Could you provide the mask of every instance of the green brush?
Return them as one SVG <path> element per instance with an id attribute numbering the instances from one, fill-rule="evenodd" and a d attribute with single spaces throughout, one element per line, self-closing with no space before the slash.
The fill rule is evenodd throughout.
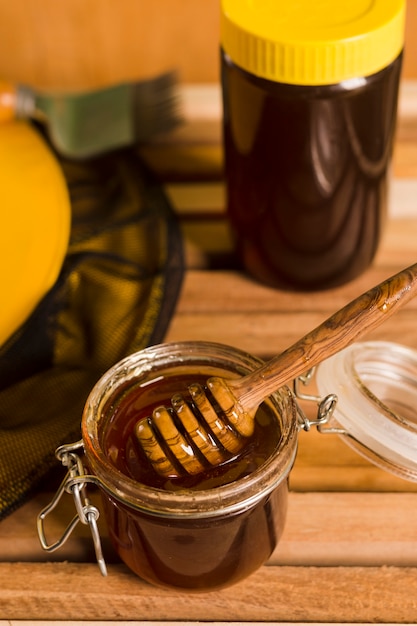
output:
<path id="1" fill-rule="evenodd" d="M 175 75 L 170 72 L 151 79 L 134 83 L 125 83 L 100 90 L 80 93 L 50 94 L 37 92 L 25 86 L 15 86 L 0 80 L 0 122 L 18 118 L 35 120 L 45 125 L 53 145 L 61 154 L 73 158 L 86 158 L 119 148 L 148 141 L 157 134 L 170 130 L 179 123 L 178 104 Z"/>

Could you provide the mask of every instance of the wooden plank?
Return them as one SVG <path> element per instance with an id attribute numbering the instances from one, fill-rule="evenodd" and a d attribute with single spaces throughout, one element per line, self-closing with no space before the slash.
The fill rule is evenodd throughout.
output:
<path id="1" fill-rule="evenodd" d="M 306 566 L 417 566 L 417 529 L 414 516 L 409 513 L 417 507 L 417 493 L 303 492 L 291 491 L 289 495 L 287 519 L 283 535 L 270 560 L 271 565 Z M 48 561 L 95 562 L 91 537 L 88 527 L 79 524 L 68 542 L 58 551 L 49 554 L 42 550 L 36 533 L 35 522 L 38 513 L 51 497 L 50 493 L 42 493 L 30 501 L 19 511 L 4 520 L 0 525 L 0 562 L 44 562 Z M 72 499 L 69 495 L 54 513 L 48 517 L 45 526 L 49 541 L 56 540 L 62 533 L 65 526 L 74 514 L 74 507 Z M 105 521 L 100 517 L 99 524 L 105 558 L 108 563 L 118 563 L 119 559 L 110 545 Z M 100 508 L 100 498 L 93 492 L 92 502 Z M 333 469 L 322 467 L 322 476 L 325 470 L 331 473 Z M 350 468 L 345 467 L 345 473 L 349 474 Z"/>
<path id="2" fill-rule="evenodd" d="M 157 143 L 140 148 L 139 153 L 143 159 L 160 178 L 166 182 L 179 182 L 218 181 L 223 178 L 223 152 L 221 143 L 218 143 L 220 136 L 220 130 L 211 122 L 209 128 L 200 129 L 196 128 L 187 131 L 190 135 L 195 132 L 199 135 L 188 143 L 171 144 Z M 416 178 L 417 172 L 417 152 L 415 144 L 417 137 L 417 121 L 412 120 L 401 121 L 395 143 L 392 162 L 392 172 L 393 180 Z M 201 139 L 206 137 L 206 143 L 200 143 Z"/>
<path id="3" fill-rule="evenodd" d="M 214 131 L 197 131 L 199 138 L 202 134 L 213 133 L 210 142 L 202 143 L 198 140 L 183 144 L 163 143 L 150 144 L 140 148 L 139 154 L 156 175 L 165 183 L 182 182 L 221 181 L 223 174 L 222 161 L 223 153 L 221 145 L 215 137 L 219 134 L 219 130 Z"/>
<path id="4" fill-rule="evenodd" d="M 53 621 L 36 620 L 36 626 L 57 626 L 61 623 L 61 626 L 109 626 L 108 622 L 98 621 L 94 620 L 82 621 L 77 620 Z M 0 620 L 0 626 L 33 626 L 33 622 L 25 620 Z M 184 622 L 182 621 L 169 621 L 170 626 L 201 626 L 201 622 L 191 621 Z M 209 622 L 214 626 L 241 626 L 246 622 Z M 143 622 L 131 621 L 130 619 L 129 622 L 117 620 L 118 626 L 143 626 Z M 167 622 L 155 621 L 151 621 L 147 620 L 147 626 L 166 626 Z M 296 622 L 301 626 L 318 626 L 317 621 L 315 624 L 311 622 Z M 282 622 L 268 622 L 269 626 L 288 626 Z M 251 622 L 251 626 L 264 626 L 266 622 Z M 342 622 L 332 622 L 332 626 L 341 626 Z M 343 621 L 343 626 L 354 626 L 352 623 L 348 624 Z M 366 623 L 361 626 L 368 626 Z M 395 623 L 390 626 L 397 626 Z"/>
<path id="5" fill-rule="evenodd" d="M 390 567 L 373 568 L 341 567 L 283 567 L 265 566 L 246 580 L 230 589 L 209 593 L 193 594 L 154 588 L 129 573 L 124 566 L 110 566 L 108 578 L 102 578 L 94 565 L 61 563 L 28 564 L 20 563 L 0 564 L 0 614 L 7 619 L 37 619 L 60 620 L 64 614 L 66 619 L 85 620 L 149 620 L 256 621 L 339 622 L 341 617 L 347 622 L 384 622 L 411 623 L 417 615 L 417 569 Z"/>
<path id="6" fill-rule="evenodd" d="M 248 314 L 260 312 L 264 314 L 277 313 L 292 315 L 309 313 L 327 315 L 348 303 L 351 299 L 400 270 L 398 266 L 374 267 L 344 287 L 320 292 L 293 292 L 274 289 L 252 280 L 242 272 L 232 271 L 215 271 L 197 270 L 186 272 L 180 297 L 176 310 L 176 316 L 195 314 L 196 318 L 203 313 Z M 405 306 L 404 311 L 413 311 L 417 309 L 417 300 L 413 299 Z M 276 327 L 276 336 L 284 334 L 282 327 Z"/>
<path id="7" fill-rule="evenodd" d="M 330 566 L 417 566 L 417 528 L 411 511 L 415 510 L 417 502 L 417 493 L 410 494 L 346 493 L 292 493 L 289 498 L 289 509 L 286 527 L 281 540 L 269 561 L 269 565 Z"/>
<path id="8" fill-rule="evenodd" d="M 169 182 L 164 185 L 166 193 L 176 213 L 180 216 L 182 221 L 222 218 L 227 220 L 226 207 L 226 191 L 223 180 L 207 181 L 201 180 L 193 181 L 188 180 L 187 182 Z M 389 215 L 391 219 L 415 218 L 416 214 L 415 204 L 413 200 L 416 194 L 417 186 L 417 170 L 415 175 L 401 178 L 393 178 L 390 183 L 389 198 Z M 417 144 L 415 160 L 417 165 Z M 409 164 L 410 159 L 406 159 Z"/>
<path id="9" fill-rule="evenodd" d="M 223 152 L 220 140 L 221 133 L 218 123 L 210 122 L 208 126 L 201 121 L 199 125 L 184 129 L 181 140 L 186 143 L 173 144 L 155 143 L 141 148 L 139 152 L 144 160 L 159 177 L 165 181 L 183 181 L 194 182 L 199 180 L 210 181 L 220 180 L 223 175 Z M 415 178 L 417 174 L 417 154 L 414 135 L 417 135 L 417 122 L 412 119 L 400 121 L 394 147 L 392 163 L 392 175 L 397 179 L 412 177 Z M 207 143 L 201 143 L 202 139 Z"/>
<path id="10" fill-rule="evenodd" d="M 300 432 L 298 439 L 298 452 L 295 464 L 290 476 L 290 484 L 292 489 L 297 491 L 330 492 L 365 492 L 369 491 L 390 493 L 395 492 L 417 492 L 417 483 L 406 480 L 380 468 L 364 458 L 346 444 L 344 440 L 336 435 L 322 434 L 312 428 L 309 432 Z M 313 417 L 312 411 L 310 406 L 310 416 Z"/>
<path id="11" fill-rule="evenodd" d="M 186 266 L 189 268 L 212 268 L 216 263 L 222 267 L 230 267 L 230 264 L 234 265 L 230 258 L 232 247 L 232 242 L 229 229 L 227 224 L 223 217 L 219 219 L 200 219 L 197 221 L 185 221 L 181 223 L 184 245 Z M 220 263 L 215 260 L 220 259 Z"/>
<path id="12" fill-rule="evenodd" d="M 201 621 L 174 621 L 170 620 L 169 622 L 161 621 L 147 620 L 147 626 L 167 626 L 167 622 L 171 626 L 201 626 Z M 55 626 L 59 624 L 63 626 L 80 626 L 79 620 L 51 621 L 36 620 L 36 626 Z M 8 620 L 7 621 L 0 620 L 0 626 L 33 626 L 33 622 L 25 620 Z M 242 622 L 229 621 L 217 622 L 209 622 L 214 626 L 241 626 Z M 144 626 L 144 622 L 132 621 L 124 621 L 117 620 L 118 626 Z M 88 626 L 109 626 L 109 621 L 96 621 L 88 620 Z M 332 626 L 354 626 L 353 622 L 331 622 Z M 289 626 L 286 622 L 268 621 L 268 626 Z M 296 622 L 300 626 L 319 626 L 319 622 Z M 266 622 L 252 621 L 250 623 L 251 626 L 265 626 Z M 389 626 L 399 626 L 397 621 L 396 623 L 391 622 Z M 371 623 L 362 623 L 362 626 L 371 626 Z M 330 623 L 321 622 L 320 624 L 325 626 Z"/>
<path id="13" fill-rule="evenodd" d="M 36 626 L 55 626 L 59 625 L 66 626 L 80 626 L 80 622 L 71 620 L 60 621 L 50 621 L 36 620 Z M 8 620 L 6 621 L 0 620 L 0 626 L 33 626 L 33 622 L 25 620 Z M 171 621 L 167 622 L 171 626 L 202 626 L 200 621 Z M 226 621 L 228 622 L 219 622 L 210 622 L 212 626 L 241 626 L 242 622 Z M 117 620 L 118 626 L 143 626 L 143 622 L 133 621 L 124 621 Z M 109 626 L 109 622 L 88 620 L 88 626 Z M 146 621 L 147 626 L 168 626 L 166 621 Z M 268 621 L 268 626 L 289 626 L 284 622 Z M 318 623 L 306 622 L 296 622 L 301 626 L 318 626 Z M 260 622 L 250 621 L 251 626 L 265 626 L 265 622 Z M 336 623 L 332 621 L 332 626 L 342 626 L 341 622 Z M 354 626 L 354 624 L 343 622 L 343 626 Z M 369 622 L 360 626 L 372 626 Z M 391 623 L 390 626 L 398 626 L 398 624 Z"/>
<path id="14" fill-rule="evenodd" d="M 181 85 L 180 97 L 182 104 L 184 119 L 183 125 L 162 139 L 140 148 L 140 153 L 144 159 L 165 181 L 174 180 L 194 181 L 199 180 L 221 180 L 223 168 L 222 132 L 221 127 L 222 114 L 220 86 L 217 84 L 203 85 Z M 417 81 L 402 81 L 398 111 L 398 118 L 393 158 L 393 174 L 395 178 L 417 177 L 417 154 L 415 144 L 417 140 Z"/>
<path id="15" fill-rule="evenodd" d="M 172 321 L 166 336 L 166 341 L 182 341 L 193 340 L 218 342 L 234 346 L 266 359 L 272 358 L 322 322 L 328 316 L 323 312 L 317 313 L 293 312 L 289 313 L 279 312 L 229 312 L 224 311 L 178 314 Z M 361 340 L 387 340 L 404 344 L 410 347 L 417 348 L 417 330 L 415 309 L 404 309 L 396 313 L 395 317 L 388 320 L 380 327 L 367 335 Z M 215 290 L 212 297 L 216 297 Z"/>
<path id="16" fill-rule="evenodd" d="M 223 160 L 221 120 L 222 116 L 220 85 L 215 84 L 182 85 L 180 90 L 184 119 L 182 126 L 162 139 L 140 148 L 140 154 L 153 170 L 165 181 L 222 180 Z M 417 81 L 407 80 L 401 84 L 398 112 L 398 118 L 394 150 L 392 171 L 395 178 L 417 177 L 417 154 L 415 144 L 417 140 Z"/>
<path id="17" fill-rule="evenodd" d="M 80 622 L 71 620 L 60 621 L 50 621 L 36 620 L 36 626 L 55 626 L 59 624 L 63 626 L 80 626 Z M 8 620 L 7 621 L 0 620 L 0 626 L 33 626 L 33 622 L 25 620 Z M 173 621 L 169 620 L 169 626 L 201 626 L 201 621 Z M 211 622 L 212 626 L 241 626 L 242 622 L 229 621 L 225 622 Z M 124 621 L 117 620 L 118 626 L 143 626 L 143 622 L 133 621 Z M 109 622 L 105 621 L 96 621 L 88 620 L 88 626 L 109 626 Z M 146 621 L 147 626 L 167 626 L 167 622 L 163 621 Z M 286 622 L 268 621 L 268 626 L 289 626 Z M 332 622 L 332 626 L 354 626 L 353 622 Z M 300 626 L 319 626 L 319 622 L 296 622 Z M 265 622 L 260 622 L 250 621 L 251 626 L 265 626 Z M 392 623 L 388 626 L 398 626 L 398 622 Z M 362 623 L 362 626 L 371 626 L 371 623 Z M 320 623 L 325 626 L 325 623 Z"/>
<path id="18" fill-rule="evenodd" d="M 200 255 L 199 262 L 186 274 L 176 312 L 167 336 L 167 340 L 185 340 L 190 339 L 220 341 L 238 346 L 261 356 L 271 356 L 288 345 L 356 296 L 408 265 L 416 262 L 415 243 L 417 235 L 417 221 L 413 219 L 389 220 L 381 247 L 372 266 L 355 280 L 338 288 L 316 292 L 292 292 L 270 288 L 253 280 L 242 270 L 206 271 L 203 240 L 207 236 L 206 255 L 227 253 L 227 243 L 223 242 L 216 229 L 221 229 L 221 223 L 212 224 L 213 229 L 209 232 L 196 222 L 195 232 L 202 240 L 194 244 Z M 417 337 L 413 314 L 417 306 L 417 300 L 413 300 L 369 337 L 396 341 L 417 348 Z"/>
<path id="19" fill-rule="evenodd" d="M 195 215 L 182 215 L 179 209 L 180 223 L 182 229 L 187 267 L 191 269 L 200 268 L 223 268 L 240 267 L 239 261 L 233 257 L 233 240 L 230 227 L 224 214 L 216 204 L 209 209 L 206 204 L 203 209 L 205 214 L 201 215 L 201 210 L 194 209 Z M 372 267 L 383 267 L 391 264 L 396 266 L 394 271 L 414 262 L 417 257 L 413 245 L 417 236 L 416 207 L 412 199 L 417 191 L 417 184 L 415 180 L 405 181 L 397 187 L 398 194 L 402 196 L 398 199 L 397 206 L 385 226 L 374 262 Z M 214 195 L 220 196 L 222 192 L 216 191 Z"/>

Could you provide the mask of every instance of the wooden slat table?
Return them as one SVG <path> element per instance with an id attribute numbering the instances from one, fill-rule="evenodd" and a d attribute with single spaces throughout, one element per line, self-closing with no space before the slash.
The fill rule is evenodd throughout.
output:
<path id="1" fill-rule="evenodd" d="M 313 432 L 300 434 L 298 455 L 290 480 L 289 512 L 284 536 L 269 562 L 245 581 L 228 590 L 203 594 L 189 594 L 153 588 L 132 575 L 116 558 L 108 542 L 103 521 L 99 521 L 110 576 L 102 578 L 96 566 L 88 529 L 80 526 L 61 551 L 48 555 L 40 549 L 35 526 L 36 515 L 51 496 L 49 489 L 40 493 L 0 524 L 0 625 L 39 621 L 144 622 L 177 624 L 187 622 L 405 623 L 417 623 L 417 485 L 397 478 L 374 466 L 347 447 L 338 437 Z M 188 125 L 167 143 L 156 144 L 144 151 L 144 156 L 160 175 L 182 223 L 188 268 L 176 311 L 165 340 L 212 340 L 234 345 L 267 359 L 273 356 L 344 304 L 369 287 L 417 260 L 417 84 L 405 83 L 402 90 L 395 156 L 390 216 L 382 244 L 373 266 L 355 281 L 337 289 L 312 294 L 280 292 L 254 282 L 235 267 L 224 210 L 224 192 L 221 174 L 219 96 L 217 87 L 189 89 L 186 94 Z M 417 300 L 410 303 L 368 338 L 384 339 L 400 342 L 417 349 Z M 58 535 L 64 523 L 73 515 L 72 499 L 68 496 L 50 522 L 49 533 Z"/>

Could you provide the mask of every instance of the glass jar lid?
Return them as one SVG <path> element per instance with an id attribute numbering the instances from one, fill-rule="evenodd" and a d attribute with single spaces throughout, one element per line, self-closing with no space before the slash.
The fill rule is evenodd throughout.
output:
<path id="1" fill-rule="evenodd" d="M 383 468 L 408 480 L 417 481 L 417 351 L 401 345 L 389 342 L 375 341 L 354 344 L 325 361 L 317 368 L 316 379 L 319 394 L 324 396 L 330 393 L 336 394 L 338 398 L 334 418 L 341 429 L 346 442 L 369 460 Z"/>

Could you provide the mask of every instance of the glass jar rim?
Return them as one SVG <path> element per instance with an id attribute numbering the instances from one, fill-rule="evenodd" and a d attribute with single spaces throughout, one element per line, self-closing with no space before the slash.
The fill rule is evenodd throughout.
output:
<path id="1" fill-rule="evenodd" d="M 113 497 L 130 507 L 163 517 L 206 517 L 234 512 L 253 505 L 268 494 L 288 476 L 296 457 L 298 428 L 297 415 L 297 405 L 293 394 L 288 387 L 283 387 L 269 397 L 268 401 L 281 418 L 281 437 L 274 452 L 257 470 L 242 478 L 224 485 L 201 491 L 187 489 L 172 491 L 153 488 L 138 482 L 124 474 L 113 465 L 103 451 L 99 426 L 101 411 L 105 403 L 123 382 L 150 374 L 163 368 L 165 362 L 175 367 L 175 363 L 182 365 L 210 356 L 216 358 L 216 366 L 226 370 L 234 364 L 238 364 L 242 374 L 247 373 L 264 363 L 259 359 L 236 348 L 215 342 L 187 341 L 159 344 L 130 355 L 117 363 L 100 378 L 92 389 L 86 402 L 81 425 L 83 443 L 89 467 L 100 487 Z"/>

